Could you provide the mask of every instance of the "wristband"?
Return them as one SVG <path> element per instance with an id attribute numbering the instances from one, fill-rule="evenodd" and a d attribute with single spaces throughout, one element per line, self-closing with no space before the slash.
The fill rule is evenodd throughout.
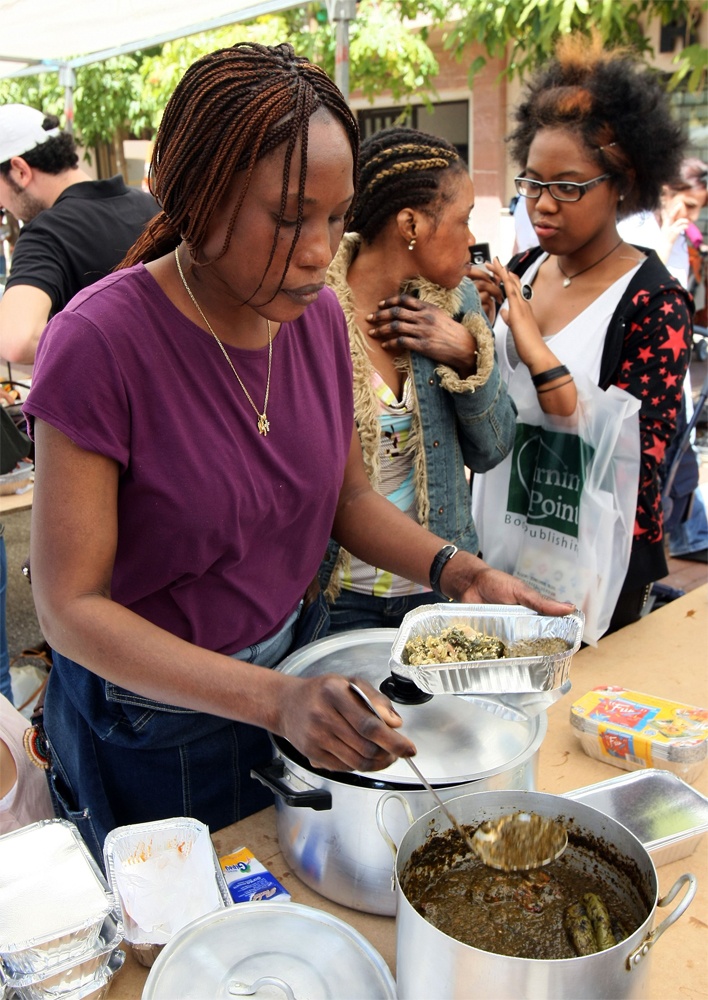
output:
<path id="1" fill-rule="evenodd" d="M 537 394 L 541 394 L 549 392 L 554 391 L 574 381 L 573 376 L 571 375 L 563 381 L 551 386 L 545 388 L 541 388 L 537 389 Z"/>
<path id="2" fill-rule="evenodd" d="M 442 593 L 439 584 L 441 575 L 445 566 L 452 557 L 458 552 L 458 548 L 450 543 L 441 548 L 434 558 L 430 570 L 429 578 L 431 590 L 447 602 L 453 600 Z"/>
<path id="3" fill-rule="evenodd" d="M 569 369 L 563 364 L 553 368 L 536 374 L 531 376 L 533 385 L 537 388 L 562 376 L 570 375 Z"/>

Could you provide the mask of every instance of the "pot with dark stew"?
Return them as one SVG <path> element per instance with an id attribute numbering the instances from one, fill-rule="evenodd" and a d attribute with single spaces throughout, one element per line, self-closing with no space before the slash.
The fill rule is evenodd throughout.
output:
<path id="1" fill-rule="evenodd" d="M 546 866 L 525 872 L 500 872 L 472 857 L 439 808 L 413 822 L 398 847 L 395 865 L 397 888 L 397 981 L 400 1000 L 465 1000 L 472 997 L 562 999 L 578 998 L 640 998 L 646 996 L 646 980 L 651 947 L 688 906 L 696 891 L 694 876 L 684 874 L 664 898 L 659 900 L 657 872 L 643 844 L 617 821 L 586 805 L 543 793 L 518 791 L 484 791 L 455 798 L 448 804 L 471 835 L 480 823 L 519 810 L 553 817 L 567 826 L 570 840 L 564 854 Z M 663 922 L 652 931 L 656 909 L 672 901 L 685 883 L 689 888 Z M 383 800 L 378 814 L 385 834 L 384 811 L 395 808 Z"/>

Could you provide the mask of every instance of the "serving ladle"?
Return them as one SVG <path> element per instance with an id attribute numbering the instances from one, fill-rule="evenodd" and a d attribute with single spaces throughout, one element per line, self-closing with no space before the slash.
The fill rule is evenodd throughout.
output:
<path id="1" fill-rule="evenodd" d="M 481 823 L 470 837 L 448 809 L 433 786 L 429 782 L 412 759 L 408 757 L 404 759 L 420 782 L 432 796 L 470 851 L 486 865 L 495 869 L 505 871 L 523 871 L 543 867 L 559 857 L 564 851 L 568 843 L 567 831 L 559 821 L 538 814 L 521 811 Z M 388 725 L 365 692 L 355 683 L 350 680 L 349 685 L 367 707 L 384 725 Z"/>

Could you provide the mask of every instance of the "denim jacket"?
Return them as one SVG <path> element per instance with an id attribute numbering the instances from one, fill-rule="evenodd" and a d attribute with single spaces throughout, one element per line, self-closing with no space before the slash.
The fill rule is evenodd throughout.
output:
<path id="1" fill-rule="evenodd" d="M 414 432 L 419 440 L 415 461 L 416 505 L 419 523 L 459 547 L 476 554 L 480 544 L 471 514 L 469 486 L 464 468 L 481 473 L 494 467 L 510 452 L 515 436 L 516 409 L 502 380 L 495 357 L 493 335 L 485 319 L 474 284 L 466 278 L 457 290 L 445 290 L 419 278 L 400 290 L 439 306 L 466 326 L 477 340 L 477 372 L 462 380 L 453 369 L 412 351 L 399 360 L 412 374 L 415 401 Z M 327 283 L 335 290 L 347 318 L 354 369 L 355 417 L 362 441 L 365 462 L 372 484 L 377 488 L 378 434 L 377 416 L 371 390 L 371 366 L 363 346 L 363 336 L 355 322 L 352 296 L 345 277 L 361 240 L 356 234 L 346 234 L 328 273 Z M 337 594 L 339 567 L 346 557 L 332 539 L 320 570 L 320 584 L 332 599 Z"/>

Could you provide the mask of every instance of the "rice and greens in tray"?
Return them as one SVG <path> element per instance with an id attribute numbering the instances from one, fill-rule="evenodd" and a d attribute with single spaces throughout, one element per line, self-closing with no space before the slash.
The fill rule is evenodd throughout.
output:
<path id="1" fill-rule="evenodd" d="M 542 637 L 518 640 L 507 644 L 500 639 L 483 634 L 466 625 L 455 625 L 443 629 L 438 632 L 420 636 L 407 640 L 403 650 L 403 663 L 415 666 L 447 663 L 547 655 L 567 651 L 570 645 L 560 637 Z"/>

